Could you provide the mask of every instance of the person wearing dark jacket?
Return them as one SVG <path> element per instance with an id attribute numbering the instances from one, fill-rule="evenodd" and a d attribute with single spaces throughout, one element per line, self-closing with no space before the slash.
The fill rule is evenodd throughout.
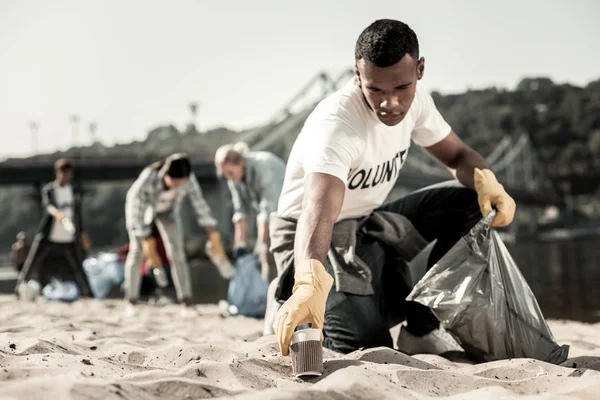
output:
<path id="1" fill-rule="evenodd" d="M 45 267 L 45 262 L 51 258 L 64 260 L 71 270 L 82 297 L 92 297 L 92 293 L 85 273 L 82 264 L 84 257 L 84 247 L 88 247 L 89 240 L 82 227 L 81 208 L 81 192 L 72 186 L 73 165 L 69 160 L 62 158 L 55 162 L 55 180 L 44 186 L 41 195 L 44 215 L 35 235 L 32 246 L 23 267 L 18 276 L 16 289 L 23 282 L 32 279 L 40 280 L 41 269 Z"/>

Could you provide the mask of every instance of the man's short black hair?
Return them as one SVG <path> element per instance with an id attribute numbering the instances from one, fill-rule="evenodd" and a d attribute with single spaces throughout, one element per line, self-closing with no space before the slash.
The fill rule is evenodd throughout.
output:
<path id="1" fill-rule="evenodd" d="M 410 54 L 413 58 L 418 59 L 419 55 L 419 48 L 417 36 L 413 30 L 406 24 L 397 20 L 383 19 L 375 21 L 364 30 L 360 35 L 357 41 L 355 49 L 355 60 L 357 61 L 362 59 L 372 63 L 379 67 L 388 67 L 393 65 L 400 61 L 406 54 Z"/>
<path id="2" fill-rule="evenodd" d="M 165 174 L 173 178 L 187 178 L 191 173 L 192 169 L 190 161 L 186 153 L 177 153 L 167 157 L 164 167 Z"/>
<path id="3" fill-rule="evenodd" d="M 56 159 L 54 166 L 54 168 L 56 172 L 60 171 L 62 172 L 71 171 L 73 170 L 73 166 L 70 160 L 69 160 L 65 158 L 61 158 L 57 160 Z"/>

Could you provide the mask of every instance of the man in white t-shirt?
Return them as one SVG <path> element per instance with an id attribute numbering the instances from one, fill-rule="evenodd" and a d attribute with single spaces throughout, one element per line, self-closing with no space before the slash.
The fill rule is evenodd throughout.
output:
<path id="1" fill-rule="evenodd" d="M 420 58 L 417 35 L 403 22 L 392 20 L 378 20 L 365 29 L 358 38 L 355 51 L 355 78 L 345 87 L 322 101 L 308 118 L 291 151 L 277 214 L 272 220 L 271 242 L 279 273 L 278 301 L 284 301 L 273 324 L 283 354 L 287 356 L 294 328 L 309 323 L 323 330 L 324 346 L 345 353 L 364 347 L 393 346 L 389 332 L 390 314 L 406 315 L 407 326 L 402 329 L 398 341 L 399 349 L 407 353 L 439 353 L 461 349 L 440 326 L 434 315 L 425 307 L 405 300 L 407 293 L 399 288 L 401 278 L 397 263 L 389 260 L 389 250 L 380 243 L 365 240 L 360 234 L 356 235 L 355 253 L 368 265 L 372 291 L 339 288 L 340 281 L 334 286 L 332 263 L 329 259 L 333 233 L 341 221 L 365 218 L 382 211 L 402 215 L 426 242 L 437 240 L 428 262 L 428 269 L 440 258 L 485 214 L 495 208 L 499 211 L 493 225 L 507 226 L 514 217 L 515 203 L 497 180 L 482 156 L 463 143 L 436 109 L 432 97 L 417 84 L 424 74 L 424 59 Z M 458 180 L 457 184 L 426 188 L 382 206 L 396 181 L 400 170 L 409 156 L 411 142 L 423 147 L 450 169 Z M 293 289 L 282 288 L 294 273 Z"/>
<path id="2" fill-rule="evenodd" d="M 18 279 L 17 288 L 21 281 L 26 281 L 30 279 L 39 279 L 44 275 L 43 284 L 52 276 L 61 279 L 66 279 L 60 271 L 56 272 L 46 263 L 53 258 L 55 263 L 69 267 L 82 296 L 92 296 L 87 278 L 82 266 L 84 251 L 89 249 L 89 238 L 81 227 L 80 192 L 75 192 L 71 183 L 74 168 L 68 159 L 60 159 L 55 162 L 55 180 L 42 187 L 42 205 L 44 209 L 44 216 L 36 234 L 32 248 Z"/>

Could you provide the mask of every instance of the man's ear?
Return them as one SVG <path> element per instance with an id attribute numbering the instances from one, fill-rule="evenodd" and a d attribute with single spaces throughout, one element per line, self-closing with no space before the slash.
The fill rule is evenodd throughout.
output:
<path id="1" fill-rule="evenodd" d="M 358 66 L 355 62 L 354 69 L 355 75 L 354 80 L 356 85 L 360 86 L 361 85 L 360 74 L 358 67 Z"/>
<path id="2" fill-rule="evenodd" d="M 424 74 L 425 65 L 425 61 L 424 57 L 422 57 L 418 60 L 417 65 L 417 79 L 420 80 L 423 78 Z"/>

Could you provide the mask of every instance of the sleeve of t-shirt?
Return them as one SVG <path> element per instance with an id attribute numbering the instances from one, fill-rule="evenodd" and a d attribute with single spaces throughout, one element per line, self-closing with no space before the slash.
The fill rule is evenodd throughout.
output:
<path id="1" fill-rule="evenodd" d="M 312 129 L 304 139 L 305 148 L 304 153 L 303 168 L 306 176 L 310 173 L 323 173 L 338 177 L 346 186 L 349 173 L 354 161 L 359 157 L 361 149 L 361 139 L 354 129 L 344 122 L 336 119 L 330 119 L 322 122 Z"/>
<path id="2" fill-rule="evenodd" d="M 418 111 L 419 113 L 415 127 L 412 133 L 412 138 L 415 143 L 423 147 L 427 147 L 436 144 L 448 136 L 452 129 L 437 109 L 431 96 L 426 90 L 418 89 L 418 93 L 415 99 L 418 103 Z"/>

